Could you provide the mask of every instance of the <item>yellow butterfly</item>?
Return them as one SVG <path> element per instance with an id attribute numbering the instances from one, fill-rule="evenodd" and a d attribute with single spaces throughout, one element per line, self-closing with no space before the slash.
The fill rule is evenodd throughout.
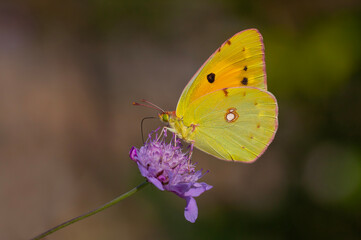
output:
<path id="1" fill-rule="evenodd" d="M 222 160 L 252 162 L 262 155 L 275 136 L 278 125 L 278 108 L 276 99 L 271 93 L 267 91 L 263 41 L 261 35 L 257 29 L 247 29 L 236 34 L 225 42 L 216 50 L 196 73 L 186 86 L 178 102 L 176 111 L 170 112 L 163 112 L 159 114 L 161 121 L 168 123 L 171 131 L 184 140 L 192 144 L 199 149 Z"/>

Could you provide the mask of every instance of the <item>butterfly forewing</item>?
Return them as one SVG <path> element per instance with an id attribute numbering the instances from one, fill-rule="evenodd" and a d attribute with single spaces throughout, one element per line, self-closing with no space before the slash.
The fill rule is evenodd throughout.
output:
<path id="1" fill-rule="evenodd" d="M 208 93 L 225 88 L 245 86 L 250 87 L 255 87 L 266 90 L 267 89 L 264 56 L 264 48 L 261 34 L 255 29 L 248 29 L 235 35 L 224 43 L 215 52 L 204 64 L 193 77 L 184 90 L 178 103 L 177 110 L 177 116 L 183 117 L 188 107 L 192 102 Z"/>
<path id="2" fill-rule="evenodd" d="M 277 119 L 278 109 L 276 100 L 272 94 L 266 91 L 250 87 L 236 87 L 215 91 L 197 99 L 188 107 L 183 119 L 184 124 L 188 126 L 192 124 L 196 125 L 194 139 L 187 139 L 194 141 L 194 145 L 201 150 L 224 160 L 230 160 L 247 162 L 251 162 L 257 159 L 265 150 L 273 139 L 278 125 Z"/>

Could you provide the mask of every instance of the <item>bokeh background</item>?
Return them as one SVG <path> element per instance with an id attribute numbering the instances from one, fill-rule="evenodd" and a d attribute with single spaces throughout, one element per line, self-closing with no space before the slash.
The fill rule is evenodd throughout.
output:
<path id="1" fill-rule="evenodd" d="M 63 221 L 92 209 L 129 190 L 143 181 L 135 164 L 127 157 L 131 146 L 141 146 L 140 122 L 143 117 L 156 115 L 153 110 L 131 106 L 133 101 L 145 98 L 169 110 L 174 110 L 182 90 L 190 78 L 214 50 L 229 37 L 243 29 L 255 27 L 261 31 L 265 41 L 268 88 L 277 97 L 280 110 L 278 132 L 268 151 L 254 164 L 225 163 L 196 150 L 193 158 L 199 166 L 211 171 L 202 179 L 215 187 L 198 198 L 199 218 L 195 224 L 188 223 L 183 216 L 184 201 L 173 194 L 161 192 L 152 186 L 147 188 L 108 210 L 53 234 L 47 239 L 306 239 L 359 239 L 361 234 L 361 5 L 359 0 L 251 1 L 209 1 L 113 0 L 65 1 L 21 0 L 0 2 L 0 239 L 28 239 Z M 144 125 L 146 132 L 161 126 L 160 122 L 149 120 Z"/>

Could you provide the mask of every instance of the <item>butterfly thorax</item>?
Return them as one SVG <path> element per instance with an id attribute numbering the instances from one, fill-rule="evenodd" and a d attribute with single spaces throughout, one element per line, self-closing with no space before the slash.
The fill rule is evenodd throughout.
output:
<path id="1" fill-rule="evenodd" d="M 170 127 L 169 130 L 175 133 L 179 137 L 188 142 L 193 142 L 196 128 L 196 125 L 192 124 L 189 126 L 185 125 L 182 119 L 183 118 L 181 118 L 177 116 L 175 111 L 171 112 L 166 112 L 159 114 L 159 116 L 162 122 L 168 123 Z"/>

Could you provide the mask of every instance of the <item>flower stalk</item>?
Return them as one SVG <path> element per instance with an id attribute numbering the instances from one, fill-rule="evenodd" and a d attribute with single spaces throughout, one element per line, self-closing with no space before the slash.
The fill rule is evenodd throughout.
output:
<path id="1" fill-rule="evenodd" d="M 35 237 L 31 240 L 38 240 L 43 238 L 59 230 L 72 224 L 76 222 L 84 219 L 104 210 L 114 205 L 120 201 L 132 195 L 140 190 L 145 187 L 149 183 L 146 181 L 141 184 L 126 193 L 125 193 L 121 195 L 109 202 L 97 208 L 86 213 L 71 219 L 62 223 Z"/>
<path id="2" fill-rule="evenodd" d="M 138 148 L 132 147 L 129 155 L 132 160 L 137 163 L 139 169 L 142 176 L 146 178 L 146 181 L 126 193 L 99 207 L 93 210 L 64 222 L 33 238 L 32 240 L 39 240 L 53 233 L 74 223 L 84 219 L 104 210 L 114 205 L 124 199 L 132 195 L 150 183 L 151 183 L 160 190 L 172 192 L 186 201 L 186 206 L 184 209 L 184 215 L 187 221 L 194 223 L 198 216 L 198 207 L 195 198 L 199 196 L 206 191 L 210 190 L 213 187 L 204 182 L 198 182 L 204 175 L 201 170 L 195 171 L 195 164 L 191 163 L 192 145 L 189 152 L 183 152 L 182 146 L 180 141 L 174 133 L 170 142 L 166 144 L 167 130 L 163 129 L 158 137 L 157 130 L 148 135 L 148 139 L 142 147 Z"/>

